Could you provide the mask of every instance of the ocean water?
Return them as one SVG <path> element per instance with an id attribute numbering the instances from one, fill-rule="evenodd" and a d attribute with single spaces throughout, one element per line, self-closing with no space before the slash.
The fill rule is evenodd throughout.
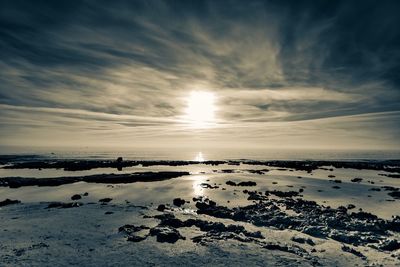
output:
<path id="1" fill-rule="evenodd" d="M 124 159 L 139 160 L 194 160 L 198 161 L 209 160 L 232 160 L 239 159 L 262 160 L 377 160 L 400 159 L 400 151 L 396 150 L 337 150 L 315 149 L 226 149 L 176 148 L 177 149 L 154 148 L 144 149 L 120 148 L 116 149 L 104 148 L 48 148 L 8 147 L 0 147 L 0 155 L 13 155 L 26 156 L 26 160 L 34 156 L 40 156 L 45 158 L 72 159 L 114 159 L 118 157 L 123 157 Z"/>

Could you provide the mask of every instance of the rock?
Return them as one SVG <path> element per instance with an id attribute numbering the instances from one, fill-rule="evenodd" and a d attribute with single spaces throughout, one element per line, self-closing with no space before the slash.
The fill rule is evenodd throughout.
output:
<path id="1" fill-rule="evenodd" d="M 123 159 L 122 157 L 118 157 L 117 159 L 117 163 L 122 163 Z"/>
<path id="2" fill-rule="evenodd" d="M 194 197 L 192 198 L 193 202 L 202 201 L 203 197 L 201 196 L 197 197 Z"/>
<path id="3" fill-rule="evenodd" d="M 381 191 L 381 189 L 379 188 L 371 188 L 367 191 Z"/>
<path id="4" fill-rule="evenodd" d="M 174 228 L 168 227 L 157 227 L 150 229 L 150 235 L 152 236 L 156 236 L 156 238 L 157 242 L 161 242 L 163 243 L 165 242 L 170 243 L 174 243 L 178 241 L 180 239 L 184 240 L 185 238 L 179 232 L 179 231 Z"/>
<path id="5" fill-rule="evenodd" d="M 360 252 L 354 249 L 347 246 L 342 246 L 342 250 L 346 252 L 350 253 L 358 257 L 365 259 L 366 257 Z"/>
<path id="6" fill-rule="evenodd" d="M 157 208 L 158 211 L 163 212 L 166 208 L 167 207 L 163 204 L 160 204 Z"/>
<path id="7" fill-rule="evenodd" d="M 134 235 L 130 235 L 127 239 L 128 241 L 133 242 L 139 242 L 144 240 L 148 237 L 146 236 L 140 236 Z"/>
<path id="8" fill-rule="evenodd" d="M 265 191 L 265 195 L 269 196 L 267 195 L 271 194 L 279 197 L 285 198 L 288 197 L 292 197 L 300 195 L 299 194 L 299 192 L 295 191 L 287 191 L 287 192 L 275 190 L 271 191 L 266 190 L 268 191 Z"/>
<path id="9" fill-rule="evenodd" d="M 149 227 L 143 225 L 139 226 L 132 225 L 130 224 L 126 224 L 126 225 L 119 227 L 118 230 L 120 232 L 122 232 L 129 235 L 133 233 L 135 233 L 143 230 L 150 229 Z"/>
<path id="10" fill-rule="evenodd" d="M 349 209 L 354 209 L 356 206 L 352 204 L 348 204 L 347 207 L 347 209 L 351 210 Z"/>
<path id="11" fill-rule="evenodd" d="M 62 203 L 64 202 L 54 202 L 50 203 L 47 207 L 47 209 L 54 208 L 70 208 L 79 207 L 83 205 L 82 203 L 78 202 Z"/>
<path id="12" fill-rule="evenodd" d="M 302 231 L 303 233 L 316 237 L 324 237 L 325 235 L 324 227 L 320 226 L 305 226 Z"/>
<path id="13" fill-rule="evenodd" d="M 243 181 L 245 182 L 240 182 L 236 185 L 239 186 L 256 186 L 257 184 L 256 182 L 250 181 Z"/>
<path id="14" fill-rule="evenodd" d="M 100 174 L 81 176 L 69 176 L 65 177 L 45 178 L 33 178 L 11 177 L 0 178 L 0 187 L 4 187 L 17 188 L 24 186 L 58 186 L 66 184 L 70 184 L 78 182 L 96 183 L 115 184 L 125 183 L 146 182 L 150 182 L 166 180 L 179 177 L 185 175 L 189 175 L 189 172 L 178 172 L 163 171 L 159 172 L 142 172 L 119 174 Z"/>
<path id="15" fill-rule="evenodd" d="M 396 199 L 400 199 L 400 191 L 392 191 L 394 192 L 389 192 L 388 195 Z"/>
<path id="16" fill-rule="evenodd" d="M 396 240 L 388 240 L 382 243 L 379 247 L 379 249 L 387 251 L 392 251 L 400 249 L 400 242 Z"/>
<path id="17" fill-rule="evenodd" d="M 102 198 L 104 199 L 100 199 L 99 202 L 104 203 L 108 203 L 113 200 L 111 199 L 113 198 Z"/>
<path id="18" fill-rule="evenodd" d="M 187 202 L 183 199 L 179 198 L 175 198 L 173 201 L 173 204 L 178 207 L 180 207 L 186 203 Z"/>
<path id="19" fill-rule="evenodd" d="M 295 236 L 291 238 L 291 240 L 298 243 L 305 244 L 305 243 L 311 246 L 315 246 L 315 244 L 313 240 L 309 238 L 306 238 L 298 237 Z"/>
<path id="20" fill-rule="evenodd" d="M 103 214 L 108 215 L 115 213 L 111 211 L 107 211 Z"/>
<path id="21" fill-rule="evenodd" d="M 332 186 L 333 189 L 340 189 L 340 187 L 338 186 Z"/>
<path id="22" fill-rule="evenodd" d="M 360 178 L 355 178 L 351 179 L 351 182 L 357 182 L 358 183 L 362 181 L 364 179 Z"/>
<path id="23" fill-rule="evenodd" d="M 73 194 L 75 195 L 71 196 L 71 200 L 78 200 L 82 198 L 81 195 L 77 194 Z"/>
<path id="24" fill-rule="evenodd" d="M 213 186 L 207 183 L 201 183 L 199 186 L 203 188 L 212 189 L 216 189 L 220 187 L 218 186 Z"/>
<path id="25" fill-rule="evenodd" d="M 359 211 L 358 213 L 354 213 L 354 211 L 351 215 L 352 217 L 363 220 L 374 220 L 379 218 L 375 215 L 367 212 Z"/>
<path id="26" fill-rule="evenodd" d="M 90 193 L 86 192 L 82 195 L 84 196 L 88 196 L 89 194 Z"/>
<path id="27" fill-rule="evenodd" d="M 9 205 L 21 203 L 21 201 L 17 200 L 5 199 L 4 201 L 0 201 L 0 207 L 6 206 Z"/>
<path id="28" fill-rule="evenodd" d="M 234 182 L 232 181 L 228 181 L 227 180 L 226 185 L 234 186 L 238 185 Z"/>
<path id="29" fill-rule="evenodd" d="M 128 224 L 118 228 L 119 232 L 121 232 L 127 235 L 128 236 L 127 240 L 133 242 L 139 242 L 144 240 L 147 238 L 147 234 L 146 236 L 140 236 L 136 235 L 137 232 L 141 232 L 140 231 L 149 229 L 149 227 L 143 225 L 139 226 L 136 226 Z"/>

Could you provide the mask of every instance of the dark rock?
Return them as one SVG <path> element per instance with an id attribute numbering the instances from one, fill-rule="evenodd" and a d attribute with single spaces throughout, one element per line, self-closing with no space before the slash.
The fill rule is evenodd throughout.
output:
<path id="1" fill-rule="evenodd" d="M 146 236 L 139 236 L 135 235 L 132 235 L 128 236 L 127 240 L 131 242 L 140 242 L 146 239 L 148 237 Z"/>
<path id="2" fill-rule="evenodd" d="M 352 217 L 363 220 L 374 220 L 379 218 L 375 215 L 367 212 L 359 211 L 361 212 L 355 213 L 353 212 L 351 215 Z"/>
<path id="3" fill-rule="evenodd" d="M 89 194 L 90 193 L 86 192 L 82 195 L 84 196 L 88 196 Z"/>
<path id="4" fill-rule="evenodd" d="M 354 209 L 356 206 L 352 204 L 348 204 L 347 207 L 347 209 L 351 210 L 349 209 Z"/>
<path id="5" fill-rule="evenodd" d="M 244 182 L 240 182 L 236 185 L 239 186 L 255 186 L 257 185 L 256 182 L 250 181 L 242 181 Z"/>
<path id="6" fill-rule="evenodd" d="M 158 205 L 157 209 L 158 211 L 163 212 L 166 208 L 167 207 L 163 204 L 159 204 L 161 205 Z"/>
<path id="7" fill-rule="evenodd" d="M 179 198 L 175 198 L 173 201 L 173 204 L 178 207 L 180 207 L 186 203 L 187 202 L 183 199 Z"/>
<path id="8" fill-rule="evenodd" d="M 351 179 L 351 182 L 357 182 L 358 183 L 362 181 L 364 179 L 360 178 L 355 178 Z"/>
<path id="9" fill-rule="evenodd" d="M 192 198 L 193 202 L 202 201 L 203 197 L 201 196 L 197 197 L 194 197 Z"/>
<path id="10" fill-rule="evenodd" d="M 233 173 L 236 171 L 232 169 L 224 169 L 220 171 L 223 173 Z"/>
<path id="11" fill-rule="evenodd" d="M 340 189 L 340 187 L 338 186 L 332 186 L 333 189 Z"/>
<path id="12" fill-rule="evenodd" d="M 119 227 L 118 230 L 120 232 L 122 232 L 126 234 L 130 234 L 138 232 L 143 230 L 150 229 L 149 227 L 143 225 L 139 226 L 132 225 L 130 224 L 126 224 L 126 225 Z"/>
<path id="13" fill-rule="evenodd" d="M 103 214 L 108 215 L 115 213 L 111 211 L 107 211 Z"/>
<path id="14" fill-rule="evenodd" d="M 107 203 L 112 201 L 112 198 L 102 198 L 104 199 L 100 199 L 99 202 L 103 203 Z"/>
<path id="15" fill-rule="evenodd" d="M 163 243 L 165 242 L 170 243 L 174 243 L 180 239 L 184 240 L 185 238 L 179 232 L 179 231 L 174 228 L 168 227 L 157 227 L 150 229 L 150 232 L 149 232 L 151 236 L 156 236 L 156 238 L 157 242 L 161 242 Z"/>
<path id="16" fill-rule="evenodd" d="M 350 253 L 358 257 L 365 259 L 366 257 L 360 252 L 354 249 L 347 246 L 342 246 L 342 250 L 346 252 Z"/>
<path id="17" fill-rule="evenodd" d="M 216 189 L 220 187 L 218 186 L 213 186 L 207 183 L 202 183 L 201 182 L 200 187 L 210 189 Z"/>
<path id="18" fill-rule="evenodd" d="M 379 246 L 379 249 L 387 251 L 392 251 L 400 249 L 400 242 L 396 240 L 388 240 Z"/>
<path id="19" fill-rule="evenodd" d="M 380 187 L 382 188 L 386 191 L 399 191 L 400 189 L 398 188 L 397 188 L 390 186 L 384 186 Z"/>
<path id="20" fill-rule="evenodd" d="M 9 205 L 21 203 L 21 201 L 17 200 L 5 199 L 4 201 L 0 201 L 0 207 L 6 206 Z"/>
<path id="21" fill-rule="evenodd" d="M 381 189 L 379 188 L 371 188 L 367 191 L 381 191 Z"/>
<path id="22" fill-rule="evenodd" d="M 305 238 L 293 236 L 291 240 L 298 243 L 305 244 L 305 243 L 311 246 L 315 246 L 315 244 L 313 240 L 309 238 Z"/>
<path id="23" fill-rule="evenodd" d="M 62 203 L 64 202 L 54 202 L 50 203 L 47 207 L 47 209 L 54 208 L 70 208 L 79 207 L 83 205 L 82 203 L 78 202 Z"/>
<path id="24" fill-rule="evenodd" d="M 287 191 L 287 192 L 275 190 L 271 191 L 266 190 L 268 191 L 265 191 L 265 195 L 269 195 L 270 194 L 280 197 L 284 198 L 288 197 L 292 197 L 300 195 L 299 194 L 299 192 L 295 191 Z"/>
<path id="25" fill-rule="evenodd" d="M 72 196 L 71 195 L 71 200 L 78 200 L 82 198 L 81 195 L 77 194 L 76 194 Z"/>
<path id="26" fill-rule="evenodd" d="M 167 171 L 163 172 L 145 172 L 137 173 L 115 174 L 100 174 L 84 176 L 70 176 L 66 177 L 46 178 L 32 178 L 10 177 L 0 178 L 0 187 L 4 187 L 17 188 L 24 186 L 58 186 L 66 184 L 70 184 L 78 182 L 97 183 L 115 184 L 122 183 L 149 182 L 166 180 L 179 177 L 185 175 L 189 175 L 189 172 L 170 172 Z"/>
<path id="27" fill-rule="evenodd" d="M 228 181 L 227 180 L 226 185 L 234 186 L 238 185 L 234 182 L 232 181 Z"/>
<path id="28" fill-rule="evenodd" d="M 392 191 L 394 192 L 389 192 L 388 195 L 396 199 L 400 199 L 400 191 Z"/>

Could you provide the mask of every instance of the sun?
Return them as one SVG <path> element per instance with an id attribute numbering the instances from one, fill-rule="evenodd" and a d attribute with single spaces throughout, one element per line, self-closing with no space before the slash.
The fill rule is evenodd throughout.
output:
<path id="1" fill-rule="evenodd" d="M 187 99 L 187 107 L 185 113 L 185 118 L 188 123 L 194 128 L 207 128 L 212 126 L 215 122 L 215 113 L 216 109 L 215 104 L 215 96 L 213 93 L 205 91 L 192 91 Z"/>

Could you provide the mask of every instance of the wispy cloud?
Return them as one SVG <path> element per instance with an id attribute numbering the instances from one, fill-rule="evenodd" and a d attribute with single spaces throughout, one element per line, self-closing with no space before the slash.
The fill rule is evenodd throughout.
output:
<path id="1" fill-rule="evenodd" d="M 307 137 L 318 141 L 318 145 L 336 143 L 351 144 L 343 139 L 344 132 L 359 133 L 347 135 L 360 140 L 358 146 L 399 146 L 399 141 L 392 135 L 399 132 L 399 118 L 392 113 L 400 110 L 400 79 L 399 19 L 400 4 L 394 1 L 333 2 L 319 1 L 174 1 L 88 1 L 68 1 L 47 2 L 3 1 L 0 5 L 0 144 L 16 144 L 28 140 L 37 144 L 54 140 L 55 144 L 70 132 L 76 132 L 70 143 L 109 139 L 112 144 L 114 135 L 132 137 L 138 142 L 154 138 L 161 140 L 188 141 L 194 130 L 187 127 L 181 119 L 186 104 L 185 100 L 192 90 L 212 91 L 216 95 L 218 127 L 195 131 L 198 136 L 208 141 L 240 139 L 258 143 L 273 138 L 262 134 L 267 131 L 276 136 L 289 136 L 308 147 Z M 365 116 L 374 118 L 367 124 L 360 119 L 348 124 L 350 116 Z M 378 135 L 373 127 L 383 127 Z M 325 133 L 329 127 L 331 133 L 337 131 L 333 136 Z M 327 123 L 314 123 L 320 119 Z M 246 134 L 241 133 L 246 126 Z"/>

